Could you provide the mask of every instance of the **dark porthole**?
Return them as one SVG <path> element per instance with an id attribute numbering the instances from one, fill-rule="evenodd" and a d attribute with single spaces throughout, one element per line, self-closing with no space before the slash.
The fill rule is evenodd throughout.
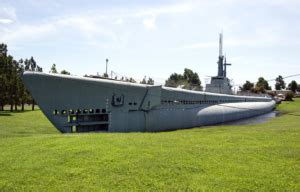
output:
<path id="1" fill-rule="evenodd" d="M 63 115 L 67 114 L 66 113 L 66 110 L 62 110 L 61 113 Z"/>
<path id="2" fill-rule="evenodd" d="M 94 113 L 94 109 L 89 109 L 89 113 Z"/>
<path id="3" fill-rule="evenodd" d="M 131 101 L 129 104 L 130 105 L 132 105 Z"/>
<path id="4" fill-rule="evenodd" d="M 54 115 L 58 115 L 58 110 L 54 110 L 53 113 Z"/>
<path id="5" fill-rule="evenodd" d="M 100 109 L 96 109 L 96 113 L 100 113 Z"/>
<path id="6" fill-rule="evenodd" d="M 137 103 L 135 102 L 132 104 L 137 105 Z"/>
<path id="7" fill-rule="evenodd" d="M 106 113 L 106 109 L 102 109 L 102 113 Z"/>
<path id="8" fill-rule="evenodd" d="M 76 114 L 81 114 L 81 110 L 79 109 L 77 109 L 76 112 Z"/>
<path id="9" fill-rule="evenodd" d="M 70 109 L 69 112 L 69 114 L 74 114 L 74 110 Z"/>
<path id="10" fill-rule="evenodd" d="M 88 111 L 89 110 L 85 109 L 83 111 L 84 114 L 88 113 Z"/>

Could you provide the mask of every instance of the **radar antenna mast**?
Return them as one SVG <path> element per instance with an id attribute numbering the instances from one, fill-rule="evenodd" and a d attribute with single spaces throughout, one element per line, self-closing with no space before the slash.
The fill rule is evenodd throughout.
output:
<path id="1" fill-rule="evenodd" d="M 227 66 L 230 66 L 231 64 L 226 62 L 226 56 L 223 55 L 223 35 L 221 32 L 219 35 L 219 55 L 217 65 L 218 63 L 218 76 L 221 77 L 226 77 L 227 73 Z"/>
<path id="2" fill-rule="evenodd" d="M 221 32 L 219 35 L 219 57 L 222 57 L 223 56 L 223 52 L 222 54 L 223 50 L 223 35 Z"/>
<path id="3" fill-rule="evenodd" d="M 219 38 L 219 55 L 217 65 L 218 63 L 218 76 L 222 77 L 224 76 L 223 72 L 224 74 L 223 67 L 223 63 L 224 57 L 222 52 L 223 50 L 222 51 L 223 47 L 223 35 L 224 34 L 220 33 Z"/>

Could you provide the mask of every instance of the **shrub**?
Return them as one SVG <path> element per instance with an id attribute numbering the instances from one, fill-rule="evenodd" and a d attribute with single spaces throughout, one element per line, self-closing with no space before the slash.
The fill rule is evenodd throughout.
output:
<path id="1" fill-rule="evenodd" d="M 285 100 L 288 101 L 293 101 L 294 93 L 293 92 L 289 92 L 285 94 Z"/>

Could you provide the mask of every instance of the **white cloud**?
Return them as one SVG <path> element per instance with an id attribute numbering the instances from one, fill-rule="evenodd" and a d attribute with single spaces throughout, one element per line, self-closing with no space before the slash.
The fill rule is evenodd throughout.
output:
<path id="1" fill-rule="evenodd" d="M 209 48 L 213 48 L 218 46 L 218 42 L 217 41 L 215 42 L 209 42 L 197 43 L 188 45 L 184 45 L 183 48 L 186 49 L 196 49 Z"/>
<path id="2" fill-rule="evenodd" d="M 57 20 L 55 23 L 58 27 L 75 29 L 75 31 L 79 31 L 87 38 L 92 41 L 100 35 L 100 36 L 104 36 L 114 41 L 117 40 L 116 34 L 114 33 L 109 25 L 112 23 L 111 19 L 109 19 L 104 15 L 95 15 L 91 16 L 87 15 L 88 16 L 84 15 L 80 16 L 73 16 L 63 17 Z"/>
<path id="3" fill-rule="evenodd" d="M 216 11 L 219 10 L 220 2 L 231 5 L 232 1 L 221 0 L 216 2 L 212 2 L 207 0 L 201 1 L 189 1 L 165 5 L 154 7 L 121 9 L 103 10 L 95 9 L 94 11 L 84 12 L 76 12 L 76 14 L 70 15 L 63 15 L 56 18 L 46 18 L 42 23 L 28 24 L 24 24 L 16 22 L 17 18 L 14 8 L 8 7 L 0 7 L 0 24 L 13 24 L 6 28 L 0 26 L 0 40 L 18 41 L 22 39 L 33 40 L 46 37 L 55 31 L 59 33 L 72 30 L 74 34 L 78 35 L 88 40 L 90 44 L 95 44 L 95 40 L 99 39 L 99 37 L 103 37 L 114 42 L 119 42 L 121 38 L 129 38 L 130 35 L 124 36 L 123 33 L 132 34 L 129 32 L 135 28 L 137 23 L 149 30 L 154 30 L 158 28 L 157 24 L 161 16 L 168 14 L 172 14 L 172 19 L 179 14 L 194 12 L 200 13 L 199 19 L 203 22 L 203 18 L 206 17 L 211 8 L 216 8 Z M 225 46 L 261 46 L 272 45 L 280 42 L 278 38 L 268 34 L 258 35 L 256 34 L 251 37 L 226 38 L 224 42 Z M 189 44 L 183 46 L 184 49 L 197 49 L 218 47 L 218 41 L 212 42 L 204 42 Z M 232 29 L 238 29 L 239 22 L 234 22 L 235 19 L 231 18 L 225 19 L 225 21 L 219 22 L 218 12 L 212 17 L 214 18 L 218 17 L 217 22 L 213 22 L 218 28 L 220 23 L 224 23 Z M 126 26 L 120 24 L 124 24 L 124 19 L 126 22 Z M 169 20 L 169 24 L 175 22 Z M 228 21 L 230 21 L 234 23 L 230 25 Z M 123 42 L 128 42 L 127 40 L 123 40 Z M 120 29 L 125 31 L 120 32 Z"/>
<path id="4" fill-rule="evenodd" d="M 122 24 L 123 22 L 123 18 L 118 18 L 115 23 L 118 24 Z"/>
<path id="5" fill-rule="evenodd" d="M 96 24 L 91 18 L 79 16 L 72 16 L 68 17 L 64 17 L 59 19 L 54 23 L 57 25 L 64 27 L 71 27 L 79 30 L 86 34 L 88 36 L 94 33 L 96 33 L 98 28 Z"/>
<path id="6" fill-rule="evenodd" d="M 143 24 L 145 28 L 152 30 L 157 29 L 156 22 L 157 18 L 162 15 L 169 14 L 177 14 L 189 12 L 196 8 L 198 6 L 207 2 L 203 1 L 202 2 L 196 1 L 188 1 L 188 2 L 172 4 L 157 7 L 145 9 L 141 9 L 135 10 L 133 15 L 129 14 L 128 16 L 131 16 L 139 18 L 139 17 L 143 18 Z"/>
<path id="7" fill-rule="evenodd" d="M 0 17 L 0 24 L 8 24 L 13 23 L 13 20 L 4 18 L 1 19 Z"/>
<path id="8" fill-rule="evenodd" d="M 143 20 L 143 24 L 146 29 L 152 30 L 156 29 L 156 23 L 155 22 L 156 18 L 155 17 L 151 17 L 153 18 L 145 19 Z"/>
<path id="9" fill-rule="evenodd" d="M 166 5 L 158 7 L 151 8 L 139 10 L 136 11 L 135 16 L 149 16 L 149 15 L 153 16 L 157 16 L 163 14 L 175 14 L 188 12 L 200 5 L 206 3 L 203 1 L 204 2 L 194 1 L 189 1 L 189 2 Z"/>
<path id="10" fill-rule="evenodd" d="M 15 11 L 16 10 L 12 7 L 2 6 L 0 8 L 0 18 L 2 18 L 14 20 L 17 18 Z"/>
<path id="11" fill-rule="evenodd" d="M 10 24 L 17 20 L 17 15 L 16 17 L 15 9 L 12 7 L 7 7 L 4 6 L 0 7 L 0 24 Z"/>
<path id="12" fill-rule="evenodd" d="M 240 38 L 225 38 L 223 41 L 224 46 L 226 47 L 230 47 L 249 46 L 270 46 L 275 45 L 281 43 L 282 45 L 282 43 L 278 37 L 269 35 L 270 36 L 266 35 L 261 36 L 257 36 Z M 197 43 L 183 46 L 184 49 L 197 49 L 210 48 L 214 48 L 219 46 L 218 41 L 214 41 L 216 42 L 209 42 Z"/>
<path id="13" fill-rule="evenodd" d="M 139 18 L 139 17 L 143 18 L 143 24 L 146 29 L 152 30 L 157 29 L 156 22 L 157 18 L 161 15 L 168 14 L 177 14 L 189 12 L 196 8 L 198 6 L 207 2 L 201 1 L 203 2 L 196 1 L 187 1 L 189 2 L 180 3 L 165 5 L 157 7 L 144 9 L 139 9 L 134 11 L 135 13 L 131 15 L 132 14 L 126 15 L 130 17 L 130 16 Z"/>
<path id="14" fill-rule="evenodd" d="M 0 41 L 14 43 L 12 42 L 25 41 L 29 41 L 38 39 L 42 38 L 46 36 L 50 33 L 52 33 L 55 31 L 55 27 L 51 24 L 44 24 L 40 25 L 21 25 L 16 28 L 11 29 L 6 31 L 6 33 L 0 36 Z"/>
<path id="15" fill-rule="evenodd" d="M 47 38 L 55 33 L 62 33 L 65 31 L 73 31 L 72 36 L 73 34 L 82 35 L 88 41 L 92 41 L 100 35 L 107 37 L 113 40 L 113 41 L 117 39 L 115 34 L 109 28 L 105 28 L 105 23 L 103 23 L 101 17 L 81 16 L 65 16 L 60 18 L 50 19 L 44 23 L 34 24 L 22 24 L 18 23 L 11 27 L 4 27 L 0 28 L 0 41 L 12 43 L 26 41 L 26 42 L 39 40 L 43 38 Z M 13 21 L 7 20 L 0 20 L 0 24 L 4 22 L 8 23 Z"/>
<path id="16" fill-rule="evenodd" d="M 73 30 L 74 34 L 76 33 L 85 37 L 88 41 L 92 42 L 100 36 L 105 37 L 113 41 L 117 42 L 120 36 L 119 31 L 116 31 L 116 25 L 119 25 L 123 23 L 125 18 L 130 23 L 137 23 L 132 21 L 142 20 L 142 24 L 146 29 L 153 30 L 157 29 L 156 23 L 158 15 L 165 14 L 171 14 L 184 13 L 192 10 L 200 2 L 193 1 L 167 5 L 151 8 L 137 8 L 105 11 L 97 9 L 87 12 L 82 12 L 71 15 L 64 15 L 53 18 L 47 18 L 42 23 L 26 24 L 18 23 L 16 13 L 14 7 L 0 7 L 0 24 L 8 24 L 15 23 L 15 25 L 10 25 L 10 27 L 4 27 L 0 28 L 0 40 L 7 42 L 18 42 L 24 40 L 31 40 L 32 41 L 46 37 L 55 31 L 59 33 L 67 30 Z M 128 42 L 125 39 L 124 42 Z"/>

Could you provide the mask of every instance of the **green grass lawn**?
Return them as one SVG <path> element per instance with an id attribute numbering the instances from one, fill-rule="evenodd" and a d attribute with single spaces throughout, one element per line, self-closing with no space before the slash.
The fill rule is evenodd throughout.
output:
<path id="1" fill-rule="evenodd" d="M 35 111 L 17 112 L 0 112 L 0 191 L 103 191 L 112 190 L 116 191 L 147 190 L 164 190 L 171 191 L 176 190 L 237 191 L 300 191 L 300 98 L 293 102 L 285 102 L 277 108 L 285 113 L 280 116 L 262 124 L 242 126 L 214 126 L 158 133 L 95 133 L 73 134 L 61 134 L 56 130 L 39 110 Z"/>

